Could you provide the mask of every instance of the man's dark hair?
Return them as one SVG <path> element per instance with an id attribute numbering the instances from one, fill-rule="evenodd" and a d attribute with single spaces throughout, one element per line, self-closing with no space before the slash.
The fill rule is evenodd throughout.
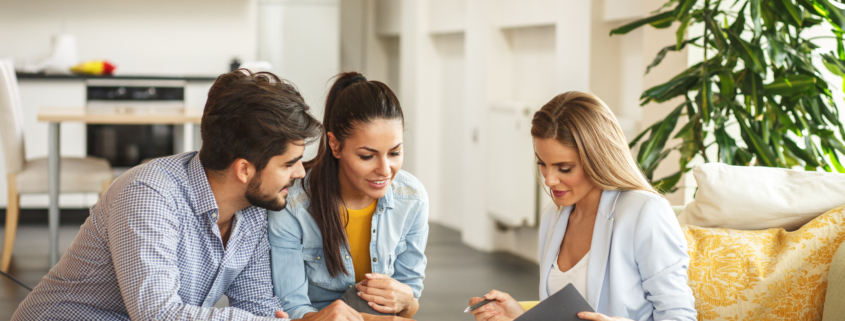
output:
<path id="1" fill-rule="evenodd" d="M 295 86 L 290 82 L 268 72 L 253 73 L 245 68 L 218 76 L 209 92 L 201 122 L 202 145 L 199 155 L 201 162 L 206 169 L 217 171 L 227 169 L 238 157 L 253 163 L 257 171 L 262 170 L 272 157 L 285 153 L 289 143 L 305 142 L 306 144 L 320 135 L 322 128 L 318 121 L 308 112 L 309 108 Z"/>

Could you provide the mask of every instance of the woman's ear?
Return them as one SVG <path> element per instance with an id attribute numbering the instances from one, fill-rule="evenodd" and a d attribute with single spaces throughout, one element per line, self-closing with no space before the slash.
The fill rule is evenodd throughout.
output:
<path id="1" fill-rule="evenodd" d="M 327 133 L 329 145 L 332 151 L 333 156 L 338 159 L 340 159 L 341 153 L 340 143 L 334 135 L 333 133 L 329 132 Z"/>

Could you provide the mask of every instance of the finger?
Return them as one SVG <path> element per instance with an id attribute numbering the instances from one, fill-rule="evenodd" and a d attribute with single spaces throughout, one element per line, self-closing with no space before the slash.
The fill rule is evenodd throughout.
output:
<path id="1" fill-rule="evenodd" d="M 364 321 L 360 314 L 348 305 L 342 300 L 336 300 L 328 307 L 334 307 L 333 312 L 340 316 L 345 320 L 354 321 Z"/>
<path id="2" fill-rule="evenodd" d="M 612 320 L 608 317 L 600 313 L 588 312 L 580 312 L 579 314 L 578 312 L 578 317 L 584 320 L 603 321 L 608 321 Z"/>
<path id="3" fill-rule="evenodd" d="M 375 310 L 382 313 L 390 314 L 394 314 L 398 313 L 395 307 L 389 306 L 380 305 L 373 302 L 368 302 L 368 305 Z"/>
<path id="4" fill-rule="evenodd" d="M 487 312 L 492 313 L 500 312 L 499 310 L 494 307 L 493 308 L 494 303 L 491 303 L 478 308 L 470 311 L 473 315 L 480 314 Z"/>
<path id="5" fill-rule="evenodd" d="M 506 293 L 495 290 L 491 290 L 491 291 L 483 297 L 486 299 L 491 300 L 495 300 L 499 302 L 503 302 L 508 300 L 512 298 Z"/>
<path id="6" fill-rule="evenodd" d="M 501 312 L 493 312 L 485 311 L 481 313 L 479 313 L 474 315 L 476 320 L 491 320 L 496 316 L 501 314 Z"/>
<path id="7" fill-rule="evenodd" d="M 374 287 L 366 286 L 360 284 L 355 287 L 359 290 L 358 291 L 363 293 L 372 295 L 379 296 L 389 299 L 395 299 L 392 290 L 388 290 Z"/>
<path id="8" fill-rule="evenodd" d="M 363 316 L 358 312 L 357 311 L 350 307 L 344 302 L 343 305 L 345 306 L 344 315 L 348 321 L 364 321 Z"/>
<path id="9" fill-rule="evenodd" d="M 372 302 L 381 305 L 386 305 L 384 306 L 390 305 L 390 301 L 384 298 L 384 297 L 367 294 L 362 292 L 358 292 L 358 296 L 368 302 Z"/>
<path id="10" fill-rule="evenodd" d="M 278 318 L 289 318 L 289 315 L 286 313 L 282 311 L 277 310 L 275 313 L 275 317 Z"/>
<path id="11" fill-rule="evenodd" d="M 386 289 L 392 289 L 393 287 L 393 280 L 377 279 L 369 280 L 371 279 L 366 279 L 359 284 L 370 287 Z"/>
<path id="12" fill-rule="evenodd" d="M 386 275 L 378 273 L 369 273 L 365 274 L 366 279 L 371 280 L 392 280 L 392 278 Z"/>

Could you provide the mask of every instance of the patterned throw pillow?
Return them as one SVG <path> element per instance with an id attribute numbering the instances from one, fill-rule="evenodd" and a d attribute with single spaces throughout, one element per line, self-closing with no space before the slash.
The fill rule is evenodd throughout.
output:
<path id="1" fill-rule="evenodd" d="M 832 258 L 845 239 L 845 205 L 832 210 L 815 218 L 796 231 L 788 232 L 781 228 L 754 231 L 708 228 L 684 225 L 683 230 L 688 243 L 691 262 L 688 269 L 689 283 L 695 295 L 699 320 L 821 320 L 827 287 L 828 272 Z"/>

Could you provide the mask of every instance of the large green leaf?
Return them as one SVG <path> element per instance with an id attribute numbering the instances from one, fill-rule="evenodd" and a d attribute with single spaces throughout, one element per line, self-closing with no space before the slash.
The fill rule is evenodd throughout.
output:
<path id="1" fill-rule="evenodd" d="M 822 53 L 821 55 L 823 62 L 825 66 L 830 72 L 835 74 L 841 77 L 845 76 L 845 62 L 842 61 L 836 58 L 830 53 Z"/>
<path id="2" fill-rule="evenodd" d="M 797 145 L 794 141 L 787 137 L 783 137 L 783 145 L 794 155 L 805 162 L 807 165 L 811 166 L 816 167 L 820 166 L 818 159 L 813 157 L 810 153 Z"/>
<path id="3" fill-rule="evenodd" d="M 773 31 L 769 31 L 765 33 L 768 44 L 767 48 L 769 55 L 769 57 L 773 65 L 778 66 L 782 66 L 784 62 L 787 57 L 787 50 L 788 46 L 782 38 L 781 34 Z"/>
<path id="4" fill-rule="evenodd" d="M 649 17 L 632 22 L 617 28 L 611 30 L 610 35 L 619 34 L 626 34 L 629 32 L 646 24 L 651 24 L 664 25 L 667 20 L 670 24 L 674 19 L 673 11 L 667 11 L 662 13 L 656 14 Z"/>
<path id="5" fill-rule="evenodd" d="M 637 159 L 642 167 L 647 168 L 656 163 L 658 158 L 676 125 L 680 115 L 687 102 L 684 102 L 673 110 L 658 126 L 652 128 L 649 138 L 642 145 L 638 153 Z"/>
<path id="6" fill-rule="evenodd" d="M 741 127 L 742 133 L 748 136 L 752 146 L 757 157 L 765 165 L 771 167 L 776 167 L 776 158 L 772 150 L 756 132 L 752 131 L 748 124 L 746 124 L 746 119 L 742 116 L 742 112 L 737 110 L 735 106 L 731 105 L 732 108 Z"/>
<path id="7" fill-rule="evenodd" d="M 748 5 L 747 1 L 737 14 L 737 17 L 735 21 L 730 25 L 729 29 L 736 34 L 741 34 L 745 27 L 746 18 L 745 11 L 745 10 Z"/>
<path id="8" fill-rule="evenodd" d="M 710 77 L 706 72 L 702 76 L 701 82 L 701 86 L 698 97 L 697 102 L 699 106 L 699 111 L 702 120 L 704 124 L 708 124 L 710 121 L 711 114 L 714 107 L 712 105 L 712 91 Z"/>
<path id="9" fill-rule="evenodd" d="M 845 30 L 845 12 L 833 5 L 827 0 L 813 0 L 820 4 L 827 12 L 828 18 L 832 25 L 840 30 Z"/>
<path id="10" fill-rule="evenodd" d="M 792 19 L 789 21 L 799 27 L 801 27 L 803 22 L 803 12 L 800 8 L 795 6 L 792 0 L 780 0 L 780 2 L 783 6 L 787 12 L 789 17 Z"/>
<path id="11" fill-rule="evenodd" d="M 719 148 L 719 160 L 724 163 L 732 165 L 736 164 L 735 153 L 736 155 L 737 147 L 735 140 L 728 135 L 724 127 L 720 126 L 714 131 L 716 142 Z"/>
<path id="12" fill-rule="evenodd" d="M 764 56 L 763 52 L 759 46 L 753 46 L 728 29 L 727 33 L 730 39 L 730 43 L 734 50 L 736 50 L 747 66 L 749 66 L 754 72 L 765 74 L 767 65 Z"/>
<path id="13" fill-rule="evenodd" d="M 675 20 L 681 20 L 688 15 L 689 11 L 690 11 L 697 0 L 679 0 L 679 3 L 673 11 L 673 15 Z"/>
<path id="14" fill-rule="evenodd" d="M 687 75 L 677 79 L 673 79 L 666 83 L 650 88 L 643 93 L 641 97 L 641 105 L 645 105 L 650 101 L 654 101 L 660 103 L 681 95 L 683 95 L 696 85 L 699 79 L 696 75 Z"/>
<path id="15" fill-rule="evenodd" d="M 771 83 L 764 85 L 764 93 L 767 94 L 785 96 L 792 96 L 805 91 L 815 86 L 817 77 L 805 75 L 791 75 L 787 77 L 779 77 Z"/>
<path id="16" fill-rule="evenodd" d="M 753 32 L 754 37 L 757 37 L 761 32 L 762 20 L 760 12 L 761 12 L 761 4 L 760 6 L 762 0 L 749 0 L 750 8 L 750 18 L 752 21 L 754 27 Z"/>
<path id="17" fill-rule="evenodd" d="M 704 16 L 705 21 L 705 25 L 710 32 L 712 33 L 714 41 L 717 47 L 720 52 L 726 50 L 728 46 L 727 38 L 726 39 L 722 29 L 719 24 L 719 21 L 713 17 L 708 15 Z"/>
<path id="18" fill-rule="evenodd" d="M 671 193 L 677 190 L 676 186 L 682 176 L 683 172 L 682 171 L 678 171 L 674 173 L 674 174 L 653 182 L 652 184 L 655 189 L 662 194 Z"/>
<path id="19" fill-rule="evenodd" d="M 693 43 L 701 38 L 700 36 L 684 41 L 682 41 L 679 46 L 677 44 L 664 47 L 657 53 L 651 64 L 648 65 L 645 73 L 648 74 L 652 68 L 660 64 L 665 57 L 666 54 L 670 51 L 679 51 L 685 48 L 687 44 Z"/>

